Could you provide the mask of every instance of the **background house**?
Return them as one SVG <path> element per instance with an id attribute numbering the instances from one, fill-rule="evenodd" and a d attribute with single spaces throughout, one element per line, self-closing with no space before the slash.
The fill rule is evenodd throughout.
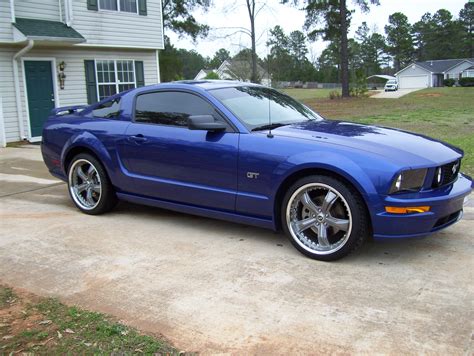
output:
<path id="1" fill-rule="evenodd" d="M 35 141 L 40 139 L 43 122 L 52 108 L 71 105 L 90 104 L 114 93 L 135 87 L 160 82 L 158 56 L 158 49 L 162 49 L 164 43 L 160 0 L 0 0 L 0 103 L 0 144 L 24 139 Z"/>
<path id="2" fill-rule="evenodd" d="M 214 72 L 218 75 L 220 80 L 236 80 L 246 82 L 250 82 L 251 75 L 252 71 L 250 62 L 245 60 L 234 60 L 230 59 L 224 61 L 217 69 L 211 70 L 201 69 L 194 79 L 199 80 L 204 79 L 210 72 Z M 262 85 L 271 86 L 271 79 L 269 73 L 263 69 L 260 65 L 257 64 L 257 71 L 260 82 Z"/>
<path id="3" fill-rule="evenodd" d="M 469 58 L 467 59 L 456 59 L 434 60 L 419 62 L 415 62 L 406 67 L 395 74 L 399 84 L 399 89 L 417 88 L 436 87 L 443 86 L 443 79 L 453 79 L 458 80 L 462 77 L 474 76 L 474 69 L 470 68 L 474 66 L 474 58 Z"/>

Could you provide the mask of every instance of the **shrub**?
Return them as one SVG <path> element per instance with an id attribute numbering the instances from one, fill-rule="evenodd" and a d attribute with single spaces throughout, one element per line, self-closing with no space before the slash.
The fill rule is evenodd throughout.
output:
<path id="1" fill-rule="evenodd" d="M 448 87 L 452 87 L 455 83 L 455 80 L 451 78 L 449 79 L 444 79 L 443 81 L 443 85 Z"/>
<path id="2" fill-rule="evenodd" d="M 212 71 L 208 73 L 204 79 L 216 80 L 220 79 L 218 75 L 218 74 L 213 71 Z"/>
<path id="3" fill-rule="evenodd" d="M 464 78 L 459 79 L 459 84 L 464 87 L 470 87 L 474 86 L 474 77 L 462 77 Z"/>
<path id="4" fill-rule="evenodd" d="M 341 97 L 341 93 L 337 90 L 334 90 L 329 93 L 329 97 L 331 100 L 338 99 Z"/>

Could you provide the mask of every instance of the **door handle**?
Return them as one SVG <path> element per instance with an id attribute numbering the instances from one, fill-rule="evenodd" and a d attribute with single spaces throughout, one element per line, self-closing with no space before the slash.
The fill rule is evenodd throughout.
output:
<path id="1" fill-rule="evenodd" d="M 129 136 L 128 139 L 130 141 L 137 143 L 143 143 L 147 141 L 148 139 L 141 134 L 136 134 L 138 135 Z"/>

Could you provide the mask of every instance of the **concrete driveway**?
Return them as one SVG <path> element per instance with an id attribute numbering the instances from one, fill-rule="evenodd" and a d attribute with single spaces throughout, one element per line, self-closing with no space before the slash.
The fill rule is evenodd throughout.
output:
<path id="1" fill-rule="evenodd" d="M 419 88 L 417 89 L 400 89 L 396 91 L 390 91 L 386 92 L 382 90 L 377 94 L 370 96 L 370 98 L 381 99 L 397 99 L 412 92 L 414 92 L 422 89 L 423 88 Z"/>
<path id="2" fill-rule="evenodd" d="M 0 149 L 0 282 L 23 288 L 43 296 L 57 296 L 63 301 L 110 314 L 147 332 L 162 334 L 182 349 L 204 353 L 259 353 L 264 354 L 313 353 L 447 354 L 452 355 L 472 354 L 474 263 L 473 259 L 474 207 L 468 207 L 463 221 L 445 231 L 424 239 L 370 243 L 357 253 L 336 263 L 317 262 L 301 256 L 282 235 L 256 228 L 122 203 L 112 214 L 96 217 L 80 214 L 70 202 L 65 185 L 48 176 L 41 162 L 38 147 Z"/>

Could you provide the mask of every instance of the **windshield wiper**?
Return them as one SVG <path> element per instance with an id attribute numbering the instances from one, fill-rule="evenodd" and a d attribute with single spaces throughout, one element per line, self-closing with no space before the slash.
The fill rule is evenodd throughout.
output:
<path id="1" fill-rule="evenodd" d="M 258 131 L 265 130 L 269 130 L 284 126 L 291 125 L 287 123 L 271 123 L 273 124 L 268 124 L 260 126 L 258 126 L 252 129 L 251 131 Z"/>

